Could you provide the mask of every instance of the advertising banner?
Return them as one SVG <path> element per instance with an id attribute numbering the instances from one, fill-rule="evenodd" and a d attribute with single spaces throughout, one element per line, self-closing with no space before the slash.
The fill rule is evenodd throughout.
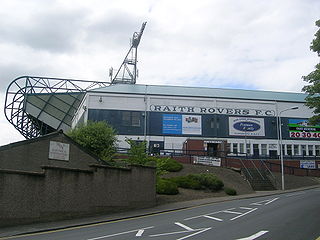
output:
<path id="1" fill-rule="evenodd" d="M 289 119 L 288 126 L 289 130 L 289 134 L 291 138 L 306 138 L 304 139 L 313 138 L 320 138 L 320 126 L 315 126 L 309 125 L 309 123 L 307 119 Z"/>
<path id="2" fill-rule="evenodd" d="M 316 169 L 316 164 L 314 160 L 300 160 L 300 168 L 315 169 Z"/>
<path id="3" fill-rule="evenodd" d="M 163 125 L 162 132 L 163 134 L 167 134 L 182 135 L 182 134 L 189 135 L 201 135 L 202 133 L 201 116 L 195 115 L 190 115 L 168 114 L 163 114 L 163 122 L 162 127 Z"/>
<path id="4" fill-rule="evenodd" d="M 221 158 L 217 158 L 206 156 L 193 156 L 194 161 L 192 161 L 196 164 L 200 164 L 212 166 L 216 166 L 220 167 L 221 165 Z"/>
<path id="5" fill-rule="evenodd" d="M 234 136 L 265 136 L 264 118 L 259 118 L 239 117 L 229 117 L 229 135 Z"/>

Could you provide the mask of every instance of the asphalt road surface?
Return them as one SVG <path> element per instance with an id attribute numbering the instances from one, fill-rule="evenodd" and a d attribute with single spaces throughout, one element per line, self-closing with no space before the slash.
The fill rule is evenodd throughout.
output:
<path id="1" fill-rule="evenodd" d="M 284 240 L 313 240 L 320 239 L 320 188 L 316 188 L 308 190 L 262 197 L 216 203 L 199 206 L 186 209 L 151 215 L 147 216 L 116 221 L 89 225 L 67 229 L 45 232 L 22 236 L 18 236 L 0 239 L 39 240 L 108 240 L 110 239 L 119 240 L 147 239 L 152 240 L 179 240 L 188 239 L 192 240 L 196 239 L 203 240 L 246 240 L 261 239 Z"/>

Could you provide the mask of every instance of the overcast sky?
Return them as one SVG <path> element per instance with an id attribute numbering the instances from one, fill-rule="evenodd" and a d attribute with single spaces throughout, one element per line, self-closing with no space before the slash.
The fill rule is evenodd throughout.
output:
<path id="1" fill-rule="evenodd" d="M 316 31 L 315 21 L 320 19 L 320 0 L 203 0 L 199 1 L 179 0 L 62 0 L 1 0 L 0 15 L 0 103 L 3 109 L 6 89 L 10 82 L 19 76 L 26 75 L 108 81 L 108 70 L 111 66 L 118 68 L 129 48 L 129 40 L 134 32 L 140 30 L 142 22 L 147 21 L 147 25 L 143 34 L 138 51 L 139 84 L 175 85 L 251 89 L 300 92 L 304 83 L 300 77 L 311 72 L 319 60 L 316 54 L 310 51 L 309 47 Z M 0 117 L 1 136 L 0 145 L 24 139 L 7 121 L 2 113 Z"/>

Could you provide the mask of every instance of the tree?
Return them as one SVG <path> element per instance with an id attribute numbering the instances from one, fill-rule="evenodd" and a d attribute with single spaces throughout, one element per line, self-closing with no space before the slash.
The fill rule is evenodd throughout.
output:
<path id="1" fill-rule="evenodd" d="M 320 122 L 320 63 L 319 63 L 315 66 L 315 70 L 307 75 L 302 77 L 304 81 L 308 82 L 311 85 L 308 85 L 304 86 L 302 90 L 309 94 L 306 99 L 306 104 L 308 107 L 313 109 L 314 116 L 310 118 L 310 123 L 313 124 L 319 124 Z M 319 28 L 315 35 L 315 38 L 311 43 L 310 49 L 318 54 L 319 58 L 320 56 L 320 30 Z M 316 26 L 320 28 L 320 20 L 319 20 L 315 22 Z"/>
<path id="2" fill-rule="evenodd" d="M 101 121 L 102 122 L 89 122 L 86 124 L 71 130 L 66 134 L 70 137 L 80 145 L 89 150 L 100 158 L 104 160 L 110 160 L 115 152 L 116 150 L 116 145 L 117 141 L 116 134 L 115 130 L 105 122 Z"/>
<path id="3" fill-rule="evenodd" d="M 130 146 L 130 149 L 128 150 L 129 162 L 133 164 L 139 164 L 144 165 L 148 162 L 147 145 L 146 141 L 136 141 L 127 138 L 126 141 Z"/>

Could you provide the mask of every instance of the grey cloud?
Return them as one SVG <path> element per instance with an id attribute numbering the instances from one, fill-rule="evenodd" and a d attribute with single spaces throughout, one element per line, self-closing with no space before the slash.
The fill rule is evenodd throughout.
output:
<path id="1" fill-rule="evenodd" d="M 132 36 L 133 33 L 140 30 L 141 25 L 144 20 L 139 21 L 135 16 L 129 14 L 129 13 L 118 10 L 114 10 L 117 11 L 103 18 L 91 23 L 88 27 L 86 31 L 86 42 L 90 43 L 94 42 L 94 44 L 100 44 L 106 46 L 109 50 L 111 45 L 112 46 L 129 45 L 129 40 Z"/>
<path id="2" fill-rule="evenodd" d="M 12 43 L 25 46 L 28 46 L 33 49 L 39 50 L 43 50 L 51 52 L 66 52 L 74 50 L 78 38 L 81 37 L 81 30 L 84 24 L 85 13 L 82 11 L 51 10 L 47 12 L 40 12 L 42 13 L 31 17 L 28 23 L 23 22 L 19 22 L 19 19 L 17 20 L 0 24 L 0 33 L 2 37 L 0 41 L 5 42 L 9 41 L 12 45 Z"/>

